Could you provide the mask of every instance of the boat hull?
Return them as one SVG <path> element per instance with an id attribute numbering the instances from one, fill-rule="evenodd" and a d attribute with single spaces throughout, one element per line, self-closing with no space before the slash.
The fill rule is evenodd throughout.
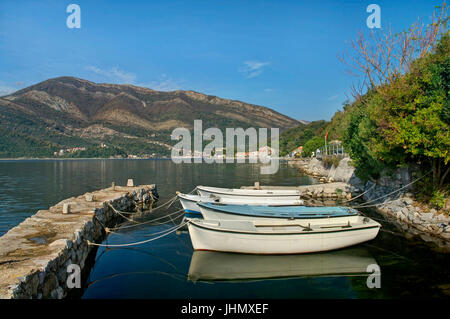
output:
<path id="1" fill-rule="evenodd" d="M 287 200 L 301 200 L 301 191 L 297 190 L 255 190 L 233 189 L 211 187 L 197 186 L 197 190 L 200 195 L 206 197 L 213 197 L 217 196 L 223 199 L 242 199 L 257 198 L 276 202 L 282 199 Z"/>
<path id="2" fill-rule="evenodd" d="M 229 252 L 252 254 L 296 254 L 327 251 L 351 246 L 374 239 L 378 233 L 380 225 L 375 222 L 369 223 L 363 227 L 354 227 L 332 231 L 328 230 L 324 231 L 305 231 L 273 233 L 261 233 L 257 232 L 228 229 L 221 227 L 210 227 L 205 223 L 201 223 L 197 220 L 191 220 L 188 224 L 189 233 L 194 250 L 199 250 Z M 220 225 L 221 221 L 216 223 Z"/>
<path id="3" fill-rule="evenodd" d="M 180 202 L 185 212 L 193 215 L 202 216 L 201 212 L 196 200 L 191 200 L 190 198 L 183 196 L 178 195 L 180 199 Z"/>
<path id="4" fill-rule="evenodd" d="M 256 205 L 263 205 L 286 206 L 296 206 L 303 205 L 303 200 L 295 199 L 285 199 L 269 200 L 262 198 L 261 199 L 250 197 L 244 197 L 224 199 L 220 197 L 210 197 L 194 195 L 178 194 L 182 206 L 186 213 L 195 214 L 201 216 L 201 208 L 197 203 L 200 201 L 207 203 L 239 204 Z"/>
<path id="5" fill-rule="evenodd" d="M 249 221 L 266 224 L 298 224 L 300 223 L 304 225 L 321 223 L 319 224 L 353 223 L 359 220 L 360 216 L 356 210 L 349 209 L 341 207 L 322 207 L 292 206 L 280 206 L 282 207 L 243 205 L 223 205 L 215 203 L 198 203 L 201 213 L 204 219 L 211 220 Z"/>
<path id="6" fill-rule="evenodd" d="M 291 224 L 295 225 L 300 223 L 304 225 L 321 223 L 324 224 L 348 223 L 348 222 L 352 223 L 358 220 L 360 216 L 345 216 L 341 217 L 321 218 L 320 219 L 316 218 L 297 218 L 293 219 L 285 218 L 261 217 L 253 216 L 241 215 L 218 212 L 210 209 L 201 208 L 201 214 L 204 219 L 209 220 L 222 220 L 249 221 L 256 222 L 260 224 L 271 224 L 275 225 L 280 224 Z"/>

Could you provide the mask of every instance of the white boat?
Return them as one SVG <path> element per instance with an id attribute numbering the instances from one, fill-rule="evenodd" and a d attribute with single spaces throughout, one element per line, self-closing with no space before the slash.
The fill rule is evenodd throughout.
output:
<path id="1" fill-rule="evenodd" d="M 180 199 L 181 204 L 186 213 L 196 215 L 196 214 L 201 215 L 201 210 L 197 202 L 210 203 L 235 204 L 260 205 L 283 206 L 303 205 L 303 200 L 295 199 L 286 199 L 268 200 L 263 198 L 253 197 L 244 197 L 223 199 L 222 197 L 218 196 L 202 196 L 198 195 L 184 194 L 177 192 L 177 194 Z"/>
<path id="2" fill-rule="evenodd" d="M 240 198 L 242 199 L 255 198 L 255 197 L 260 199 L 277 201 L 282 199 L 299 200 L 302 193 L 300 190 L 291 189 L 287 190 L 273 189 L 265 190 L 243 189 L 236 189 L 222 188 L 202 186 L 197 186 L 197 190 L 200 195 L 204 197 L 218 196 L 223 199 L 236 199 Z"/>
<path id="3" fill-rule="evenodd" d="M 358 221 L 353 223 L 337 224 L 325 224 L 305 225 L 300 223 L 283 225 L 261 225 L 251 221 L 210 220 L 190 219 L 188 223 L 189 233 L 194 250 L 218 251 L 253 254 L 294 254 L 327 251 L 351 246 L 374 239 L 377 235 L 381 225 L 367 217 L 358 216 Z"/>
<path id="4" fill-rule="evenodd" d="M 210 202 L 198 202 L 197 205 L 200 209 L 202 217 L 207 220 L 247 220 L 263 224 L 296 224 L 301 223 L 305 225 L 319 223 L 324 224 L 354 223 L 359 221 L 359 212 L 353 208 L 336 206 L 322 206 L 318 207 L 302 206 L 281 206 L 263 205 L 259 206 L 251 205 L 226 204 Z"/>
<path id="5" fill-rule="evenodd" d="M 366 248 L 361 246 L 327 252 L 308 254 L 286 255 L 265 255 L 241 254 L 207 251 L 194 251 L 191 260 L 188 276 L 188 280 L 195 281 L 249 280 L 280 278 L 311 277 L 320 276 L 368 276 L 367 269 L 370 264 L 378 264 Z"/>

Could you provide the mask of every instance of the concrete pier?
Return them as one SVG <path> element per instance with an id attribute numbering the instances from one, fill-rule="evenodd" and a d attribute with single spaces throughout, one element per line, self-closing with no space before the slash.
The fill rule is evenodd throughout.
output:
<path id="1" fill-rule="evenodd" d="M 150 205 L 158 196 L 155 185 L 141 185 L 143 186 L 127 187 L 116 186 L 64 200 L 46 210 L 41 210 L 10 230 L 0 238 L 0 299 L 29 298 L 65 298 L 70 289 L 67 284 L 69 265 L 77 265 L 83 271 L 87 257 L 94 247 L 89 245 L 87 241 L 94 242 L 101 242 L 106 236 L 105 227 L 113 227 L 123 219 L 110 207 L 122 211 L 132 211 L 139 205 Z"/>

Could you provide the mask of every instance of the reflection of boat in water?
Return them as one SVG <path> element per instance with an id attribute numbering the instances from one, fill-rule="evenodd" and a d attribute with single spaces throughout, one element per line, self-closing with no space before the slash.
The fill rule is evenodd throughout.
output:
<path id="1" fill-rule="evenodd" d="M 368 275 L 367 269 L 368 265 L 376 264 L 376 261 L 364 247 L 355 247 L 330 252 L 295 255 L 260 255 L 240 254 L 206 251 L 194 251 L 191 261 L 188 276 L 188 280 L 195 281 L 244 280 L 295 277 L 326 276 L 345 276 Z"/>

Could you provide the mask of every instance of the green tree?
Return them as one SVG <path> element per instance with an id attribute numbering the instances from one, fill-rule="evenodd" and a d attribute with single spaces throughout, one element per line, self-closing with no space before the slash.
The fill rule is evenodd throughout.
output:
<path id="1" fill-rule="evenodd" d="M 322 147 L 323 145 L 324 147 L 324 137 L 319 136 L 315 136 L 315 137 L 311 139 L 305 144 L 303 148 L 303 152 L 304 156 L 310 156 L 313 151 L 314 153 L 317 149 Z"/>
<path id="2" fill-rule="evenodd" d="M 345 112 L 350 119 L 344 134 L 344 142 L 356 166 L 358 175 L 363 178 L 378 177 L 381 170 L 416 163 L 421 165 L 424 170 L 433 169 L 433 180 L 434 188 L 443 187 L 450 170 L 450 135 L 448 120 L 448 103 L 450 63 L 450 38 L 446 33 L 435 46 L 435 50 L 412 63 L 410 71 L 389 83 L 372 90 L 359 98 Z"/>

